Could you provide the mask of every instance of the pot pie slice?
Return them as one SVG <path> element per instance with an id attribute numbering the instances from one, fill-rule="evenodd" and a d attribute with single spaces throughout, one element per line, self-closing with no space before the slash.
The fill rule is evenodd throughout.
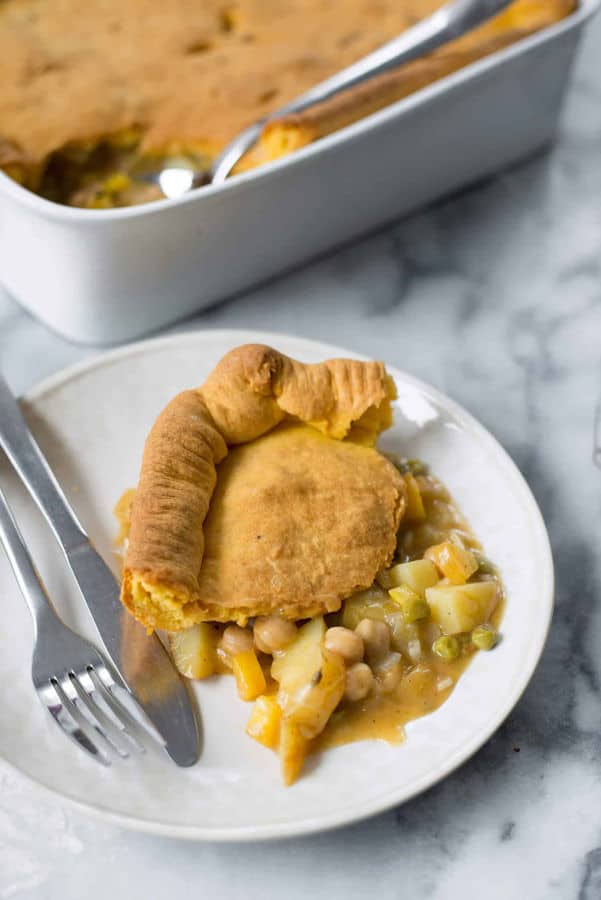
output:
<path id="1" fill-rule="evenodd" d="M 122 590 L 123 603 L 147 628 L 166 628 L 173 660 L 182 674 L 196 680 L 231 671 L 240 699 L 254 702 L 246 730 L 251 738 L 278 753 L 284 784 L 297 780 L 307 754 L 354 740 L 378 738 L 393 742 L 403 740 L 403 724 L 436 709 L 448 696 L 475 652 L 494 648 L 504 595 L 499 577 L 442 484 L 419 461 L 385 457 L 374 448 L 378 433 L 391 424 L 392 383 L 382 364 L 338 359 L 307 366 L 264 346 L 250 345 L 235 349 L 220 362 L 201 388 L 181 393 L 160 414 L 147 440 L 138 489 L 125 494 L 117 508 L 129 534 Z"/>
<path id="2" fill-rule="evenodd" d="M 231 621 L 245 624 L 252 616 L 276 614 L 295 620 L 337 610 L 345 597 L 372 584 L 376 574 L 392 560 L 405 503 L 405 485 L 397 469 L 372 446 L 380 430 L 391 423 L 390 401 L 395 391 L 381 363 L 335 360 L 305 366 L 267 347 L 248 345 L 227 354 L 200 389 L 183 392 L 170 403 L 157 420 L 146 443 L 138 488 L 134 496 L 122 591 L 123 603 L 146 627 L 175 631 L 203 621 Z"/>

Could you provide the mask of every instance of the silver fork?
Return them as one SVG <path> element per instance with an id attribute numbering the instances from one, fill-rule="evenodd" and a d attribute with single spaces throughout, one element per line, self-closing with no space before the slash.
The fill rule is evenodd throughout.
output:
<path id="1" fill-rule="evenodd" d="M 132 716 L 116 696 L 117 686 L 102 655 L 92 644 L 75 633 L 62 622 L 52 607 L 3 493 L 0 488 L 0 538 L 34 622 L 34 644 L 31 673 L 34 686 L 39 699 L 65 734 L 97 761 L 109 767 L 112 757 L 128 758 L 131 750 L 144 753 L 144 748 L 132 731 L 135 724 Z"/>

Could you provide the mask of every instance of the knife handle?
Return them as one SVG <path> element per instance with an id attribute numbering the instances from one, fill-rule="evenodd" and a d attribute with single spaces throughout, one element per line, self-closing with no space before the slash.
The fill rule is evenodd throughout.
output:
<path id="1" fill-rule="evenodd" d="M 68 554 L 87 540 L 87 535 L 68 502 L 30 431 L 19 405 L 4 378 L 0 375 L 0 444 L 33 499 L 43 514 L 64 552 Z"/>

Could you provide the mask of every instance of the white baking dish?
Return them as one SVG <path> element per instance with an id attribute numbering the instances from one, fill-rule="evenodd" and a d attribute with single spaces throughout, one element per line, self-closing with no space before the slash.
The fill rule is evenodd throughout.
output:
<path id="1" fill-rule="evenodd" d="M 552 139 L 564 89 L 583 25 L 601 5 L 601 0 L 582 0 L 580 8 L 566 19 L 280 161 L 235 178 L 222 186 L 208 187 L 178 199 L 118 210 L 94 211 L 72 209 L 39 198 L 0 173 L 0 281 L 21 304 L 55 330 L 76 341 L 102 343 L 127 340 L 160 327 L 321 253 L 536 151 Z"/>

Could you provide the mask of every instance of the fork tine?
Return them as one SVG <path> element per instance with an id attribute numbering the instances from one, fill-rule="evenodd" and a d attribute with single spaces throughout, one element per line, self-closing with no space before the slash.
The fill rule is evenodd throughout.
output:
<path id="1" fill-rule="evenodd" d="M 64 733 L 95 760 L 105 766 L 110 767 L 111 763 L 108 757 L 88 736 L 79 725 L 78 721 L 62 700 L 59 686 L 56 681 L 50 680 L 46 689 L 38 691 L 38 695 L 46 708 Z"/>
<path id="2" fill-rule="evenodd" d="M 101 729 L 93 720 L 92 716 L 87 714 L 84 706 L 78 702 L 78 696 L 70 681 L 68 675 L 64 675 L 62 681 L 54 675 L 51 679 L 52 685 L 61 702 L 63 708 L 68 714 L 78 725 L 83 731 L 86 727 L 93 729 L 102 741 L 101 745 L 95 744 L 97 751 L 104 756 L 110 766 L 110 757 L 102 747 L 102 743 L 108 748 L 113 749 L 113 746 Z"/>
<path id="3" fill-rule="evenodd" d="M 126 713 L 130 720 L 142 729 L 164 748 L 166 744 L 165 740 L 131 693 L 114 680 L 108 668 L 102 663 L 93 670 L 100 687 L 104 689 L 104 695 L 109 694 L 121 710 Z"/>
<path id="4" fill-rule="evenodd" d="M 94 667 L 90 665 L 85 673 L 79 673 L 79 684 L 104 715 L 120 732 L 139 754 L 144 754 L 147 750 L 131 730 L 131 726 L 138 725 L 125 708 L 115 698 L 96 673 Z"/>
<path id="5" fill-rule="evenodd" d="M 96 709 L 85 690 L 80 683 L 77 674 L 72 671 L 63 679 L 62 687 L 71 701 L 90 725 L 111 748 L 115 752 L 123 759 L 128 758 L 130 754 L 122 745 L 119 740 L 115 740 L 115 733 L 110 719 L 100 711 Z"/>

